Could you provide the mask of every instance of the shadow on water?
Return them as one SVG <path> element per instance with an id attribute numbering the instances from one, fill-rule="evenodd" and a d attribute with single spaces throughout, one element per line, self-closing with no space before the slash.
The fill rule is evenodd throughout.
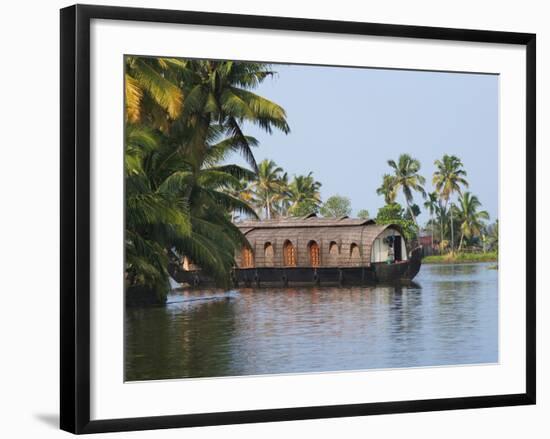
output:
<path id="1" fill-rule="evenodd" d="M 445 265 L 423 267 L 416 281 L 405 284 L 362 287 L 244 288 L 231 292 L 213 290 L 197 291 L 176 291 L 169 297 L 169 306 L 127 310 L 125 322 L 125 375 L 127 381 L 190 377 L 211 377 L 387 368 L 492 362 L 497 361 L 498 317 L 497 272 L 477 264 L 459 266 Z"/>
<path id="2" fill-rule="evenodd" d="M 138 380 L 176 378 L 183 376 L 191 376 L 195 377 L 224 375 L 230 364 L 231 358 L 228 341 L 233 337 L 235 322 L 234 305 L 229 301 L 206 301 L 185 305 L 176 304 L 166 307 L 132 309 L 127 311 L 125 320 L 126 332 L 125 378 L 127 381 Z"/>

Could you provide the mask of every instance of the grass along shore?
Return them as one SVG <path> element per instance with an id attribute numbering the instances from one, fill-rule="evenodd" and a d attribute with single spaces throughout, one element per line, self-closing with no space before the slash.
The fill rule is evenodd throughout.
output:
<path id="1" fill-rule="evenodd" d="M 456 252 L 442 255 L 435 255 L 427 256 L 422 259 L 422 263 L 427 264 L 435 264 L 458 263 L 469 263 L 492 262 L 498 262 L 498 252 L 474 253 L 468 253 Z"/>

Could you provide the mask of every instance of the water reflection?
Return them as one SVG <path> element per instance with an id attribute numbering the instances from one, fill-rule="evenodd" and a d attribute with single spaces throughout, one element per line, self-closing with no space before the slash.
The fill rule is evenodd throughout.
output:
<path id="1" fill-rule="evenodd" d="M 138 380 L 191 377 L 226 376 L 366 369 L 492 362 L 497 361 L 497 338 L 498 328 L 497 285 L 498 271 L 487 269 L 487 264 L 424 266 L 415 282 L 409 285 L 337 288 L 330 287 L 275 289 L 241 289 L 228 295 L 222 291 L 191 291 L 175 292 L 170 298 L 171 304 L 165 307 L 128 310 L 126 317 L 125 374 L 127 380 Z"/>

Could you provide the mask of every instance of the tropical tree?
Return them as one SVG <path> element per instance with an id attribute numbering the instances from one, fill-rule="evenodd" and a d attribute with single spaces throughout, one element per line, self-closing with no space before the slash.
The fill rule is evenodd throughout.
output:
<path id="1" fill-rule="evenodd" d="M 293 216 L 303 216 L 312 213 L 317 213 L 321 204 L 321 200 L 320 191 L 321 183 L 317 181 L 313 178 L 312 171 L 307 175 L 301 175 L 295 176 L 291 183 L 288 186 L 288 196 L 287 198 L 290 203 L 288 213 Z"/>
<path id="2" fill-rule="evenodd" d="M 270 133 L 274 128 L 289 133 L 284 110 L 276 104 L 250 91 L 273 73 L 266 64 L 184 60 L 168 58 L 126 57 L 126 64 L 126 211 L 126 279 L 130 286 L 143 286 L 156 291 L 161 300 L 168 290 L 168 261 L 186 256 L 221 285 L 227 282 L 234 263 L 234 252 L 247 242 L 231 220 L 235 214 L 256 215 L 247 198 L 234 192 L 256 178 L 256 164 L 251 148 L 257 145 L 257 140 L 243 133 L 242 123 L 253 123 Z M 233 152 L 241 153 L 254 171 L 227 162 Z"/>
<path id="3" fill-rule="evenodd" d="M 338 195 L 335 195 L 328 198 L 324 204 L 320 207 L 320 212 L 323 217 L 334 217 L 349 216 L 352 210 L 351 206 L 351 202 L 349 198 Z"/>
<path id="4" fill-rule="evenodd" d="M 430 217 L 431 243 L 432 249 L 434 244 L 434 214 L 437 208 L 439 199 L 437 192 L 431 192 L 427 194 L 427 199 L 424 203 L 424 207 L 426 208 L 429 213 Z"/>
<path id="5" fill-rule="evenodd" d="M 254 202 L 254 193 L 252 187 L 252 182 L 245 178 L 240 178 L 237 182 L 229 183 L 227 188 L 225 190 L 226 193 L 233 197 L 242 201 L 248 205 L 248 206 L 252 206 Z M 234 221 L 239 218 L 239 213 L 235 210 L 231 210 L 231 219 L 234 223 Z"/>
<path id="6" fill-rule="evenodd" d="M 421 212 L 420 207 L 415 203 L 413 203 L 407 210 L 404 215 L 404 218 L 409 219 L 413 221 L 415 220 L 415 218 L 419 216 Z"/>
<path id="7" fill-rule="evenodd" d="M 416 217 L 412 209 L 413 199 L 414 192 L 419 192 L 423 197 L 427 196 L 423 187 L 425 183 L 425 178 L 419 174 L 421 166 L 419 161 L 408 154 L 401 154 L 396 162 L 393 160 L 388 160 L 388 165 L 392 168 L 394 173 L 393 178 L 393 191 L 396 193 L 402 191 L 410 214 L 412 219 L 417 226 Z"/>
<path id="8" fill-rule="evenodd" d="M 462 187 L 468 187 L 468 183 L 466 179 L 467 174 L 463 167 L 462 161 L 457 157 L 453 155 L 449 155 L 445 154 L 441 160 L 436 160 L 434 163 L 437 168 L 433 175 L 433 184 L 441 199 L 444 203 L 444 210 L 447 210 L 447 205 L 451 196 L 455 193 L 462 194 Z M 454 235 L 452 221 L 453 223 L 452 209 L 450 210 L 451 228 L 451 250 L 454 250 Z"/>
<path id="9" fill-rule="evenodd" d="M 273 160 L 266 160 L 260 162 L 256 179 L 252 184 L 256 204 L 264 213 L 266 219 L 271 219 L 274 212 L 274 208 L 279 201 L 286 187 L 284 180 L 282 180 L 283 173 L 283 169 L 276 164 Z"/>
<path id="10" fill-rule="evenodd" d="M 396 224 L 400 226 L 406 239 L 410 241 L 416 238 L 418 229 L 413 221 L 405 217 L 405 211 L 399 203 L 393 202 L 395 203 L 387 204 L 378 210 L 376 218 L 376 223 L 381 224 Z"/>
<path id="11" fill-rule="evenodd" d="M 462 247 L 464 238 L 469 239 L 477 235 L 480 235 L 484 226 L 483 221 L 489 219 L 489 212 L 477 210 L 482 206 L 477 196 L 473 195 L 469 192 L 464 192 L 459 199 L 459 202 L 457 207 L 458 219 L 460 226 L 461 236 L 459 246 L 459 252 Z"/>
<path id="12" fill-rule="evenodd" d="M 182 146 L 165 137 L 155 137 L 145 130 L 127 127 L 126 178 L 126 198 L 127 278 L 131 286 L 153 286 L 161 301 L 168 288 L 168 262 L 171 257 L 186 256 L 208 273 L 221 285 L 226 284 L 234 261 L 234 252 L 247 243 L 238 229 L 232 223 L 228 212 L 238 212 L 255 217 L 255 211 L 244 201 L 227 193 L 228 188 L 238 185 L 241 180 L 251 180 L 254 176 L 253 172 L 236 165 L 218 165 L 214 156 L 200 162 L 196 158 L 197 153 L 188 145 Z M 218 149 L 211 146 L 210 150 L 217 155 Z"/>
<path id="13" fill-rule="evenodd" d="M 126 179 L 125 242 L 126 246 L 125 263 L 125 276 L 129 286 L 148 286 L 161 301 L 168 288 L 168 265 L 169 259 L 167 249 L 171 247 L 172 238 L 185 239 L 191 235 L 191 220 L 187 204 L 174 194 L 160 190 L 148 177 L 145 166 L 145 158 L 154 153 L 160 148 L 159 138 L 153 133 L 147 130 L 128 127 L 126 133 L 125 175 Z"/>
<path id="14" fill-rule="evenodd" d="M 280 178 L 279 182 L 280 184 L 280 188 L 274 203 L 273 209 L 277 214 L 284 217 L 288 216 L 290 208 L 292 204 L 290 198 L 290 184 L 288 172 L 285 171 Z"/>
<path id="15" fill-rule="evenodd" d="M 184 95 L 182 90 L 174 79 L 175 71 L 183 66 L 183 61 L 173 58 L 164 58 L 125 56 L 125 98 L 126 120 L 131 124 L 146 123 L 159 129 L 167 129 L 169 120 L 174 120 L 180 115 Z"/>
<path id="16" fill-rule="evenodd" d="M 436 207 L 435 214 L 436 222 L 438 227 L 438 231 L 440 236 L 440 243 L 439 247 L 441 253 L 444 248 L 448 248 L 448 237 L 450 236 L 451 232 L 450 233 L 451 223 L 449 222 L 450 214 L 450 208 L 448 210 L 440 198 Z M 446 241 L 446 246 L 441 244 Z"/>
<path id="17" fill-rule="evenodd" d="M 384 174 L 382 184 L 376 191 L 377 194 L 384 196 L 384 200 L 386 204 L 391 204 L 395 202 L 397 194 L 395 190 L 394 177 L 388 174 Z"/>
<path id="18" fill-rule="evenodd" d="M 181 115 L 172 127 L 177 132 L 184 127 L 193 127 L 193 135 L 191 142 L 195 149 L 203 150 L 209 126 L 214 124 L 227 136 L 233 139 L 234 150 L 239 151 L 255 172 L 258 168 L 252 150 L 257 142 L 243 133 L 242 124 L 248 122 L 257 126 L 269 133 L 275 128 L 285 133 L 290 131 L 284 109 L 275 103 L 251 91 L 269 77 L 275 74 L 268 64 L 244 62 L 203 60 L 184 60 L 176 75 L 183 85 L 184 97 Z"/>
<path id="19" fill-rule="evenodd" d="M 496 221 L 487 228 L 487 235 L 488 240 L 489 248 L 498 252 L 499 238 L 499 220 L 497 219 Z"/>
<path id="20" fill-rule="evenodd" d="M 369 211 L 366 209 L 362 209 L 357 213 L 357 217 L 363 219 L 369 219 L 370 217 Z"/>

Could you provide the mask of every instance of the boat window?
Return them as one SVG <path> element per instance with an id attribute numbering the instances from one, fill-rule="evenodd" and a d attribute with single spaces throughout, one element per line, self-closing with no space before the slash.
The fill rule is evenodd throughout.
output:
<path id="1" fill-rule="evenodd" d="M 331 257 L 337 257 L 339 253 L 339 251 L 338 244 L 334 241 L 333 240 L 330 244 L 329 249 L 329 253 Z"/>
<path id="2" fill-rule="evenodd" d="M 296 266 L 296 251 L 294 246 L 291 242 L 287 240 L 284 244 L 283 249 L 284 265 L 287 266 Z"/>
<path id="3" fill-rule="evenodd" d="M 247 247 L 243 247 L 241 257 L 241 264 L 242 268 L 251 268 L 254 266 L 254 262 L 253 253 L 251 249 Z"/>
<path id="4" fill-rule="evenodd" d="M 308 246 L 309 248 L 310 265 L 313 267 L 318 267 L 320 264 L 320 250 L 319 246 L 315 241 L 311 241 Z"/>
<path id="5" fill-rule="evenodd" d="M 350 256 L 353 261 L 359 261 L 360 259 L 360 253 L 358 244 L 352 243 L 350 249 Z"/>
<path id="6" fill-rule="evenodd" d="M 270 242 L 266 242 L 264 246 L 264 256 L 265 260 L 264 265 L 267 266 L 273 266 L 274 264 L 274 250 L 273 246 Z"/>

